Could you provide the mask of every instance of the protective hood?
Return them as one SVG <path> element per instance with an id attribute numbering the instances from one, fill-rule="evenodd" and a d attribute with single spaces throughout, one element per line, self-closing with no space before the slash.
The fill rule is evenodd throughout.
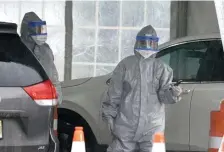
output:
<path id="1" fill-rule="evenodd" d="M 158 46 L 154 46 L 155 44 L 152 45 L 155 47 L 149 46 L 153 48 L 149 49 L 151 48 L 145 48 L 145 49 L 142 47 L 141 49 L 140 46 L 145 39 L 145 43 L 142 45 L 144 46 L 150 43 L 151 45 L 153 41 L 153 43 L 157 43 L 156 45 L 158 45 L 158 40 L 157 34 L 154 28 L 150 25 L 147 26 L 141 29 L 138 33 L 136 37 L 136 40 L 134 48 L 134 54 L 139 57 L 142 57 L 147 58 L 152 56 L 153 57 L 154 57 L 153 53 L 154 54 L 158 52 Z M 139 38 L 142 39 L 140 43 Z M 155 42 L 154 40 L 155 37 Z"/>
<path id="2" fill-rule="evenodd" d="M 29 45 L 31 45 L 27 47 L 32 48 L 33 48 L 35 44 L 35 42 L 31 36 L 30 36 L 32 32 L 32 30 L 29 26 L 29 23 L 33 21 L 43 21 L 33 12 L 29 12 L 25 14 L 22 21 L 21 25 L 21 29 L 20 31 L 21 35 L 21 39 L 24 41 L 29 42 L 25 44 Z"/>

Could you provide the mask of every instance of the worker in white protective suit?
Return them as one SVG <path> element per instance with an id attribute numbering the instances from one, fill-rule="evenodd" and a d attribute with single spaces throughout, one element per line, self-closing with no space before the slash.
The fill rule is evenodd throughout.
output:
<path id="1" fill-rule="evenodd" d="M 181 100 L 180 96 L 182 92 L 181 88 L 172 84 L 173 72 L 171 68 L 155 57 L 155 53 L 158 52 L 158 39 L 156 32 L 152 26 L 149 25 L 140 30 L 140 31 L 137 35 L 134 50 L 135 55 L 127 57 L 120 62 L 115 69 L 111 78 L 110 84 L 108 89 L 102 97 L 102 114 L 103 120 L 107 122 L 110 130 L 113 136 L 113 140 L 106 152 L 133 152 L 137 150 L 141 152 L 151 152 L 153 135 L 157 132 L 164 132 L 165 126 L 165 113 L 164 104 L 172 104 Z"/>
<path id="2" fill-rule="evenodd" d="M 62 97 L 61 86 L 59 79 L 58 74 L 56 67 L 54 63 L 54 57 L 53 52 L 49 46 L 46 42 L 47 38 L 47 34 L 46 21 L 42 21 L 34 12 L 29 12 L 24 15 L 22 22 L 21 29 L 21 39 L 24 44 L 31 50 L 32 50 L 34 54 L 39 61 L 42 65 L 46 72 L 48 76 L 54 85 L 56 89 L 58 98 L 58 101 L 59 105 L 62 101 Z"/>

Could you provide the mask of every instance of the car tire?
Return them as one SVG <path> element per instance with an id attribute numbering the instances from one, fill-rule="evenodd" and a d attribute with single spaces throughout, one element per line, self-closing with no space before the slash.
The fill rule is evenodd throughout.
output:
<path id="1" fill-rule="evenodd" d="M 70 120 L 62 119 L 64 117 L 59 117 L 58 124 L 58 138 L 60 142 L 60 152 L 69 152 L 71 151 L 73 135 L 74 131 L 74 127 L 77 126 L 82 126 L 84 127 L 85 141 L 86 148 L 86 152 L 105 152 L 105 147 L 98 145 L 97 141 L 96 140 L 94 135 L 89 132 L 91 132 L 88 127 L 85 126 L 87 125 L 80 123 L 82 122 L 75 122 L 78 124 L 71 124 L 73 123 L 68 121 Z M 85 133 L 86 131 L 86 135 Z"/>

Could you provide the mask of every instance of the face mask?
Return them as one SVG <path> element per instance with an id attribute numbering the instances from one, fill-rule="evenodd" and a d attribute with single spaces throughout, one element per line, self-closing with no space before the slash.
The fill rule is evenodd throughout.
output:
<path id="1" fill-rule="evenodd" d="M 47 38 L 47 32 L 46 25 L 46 21 L 31 21 L 33 22 L 29 22 L 30 34 L 31 37 L 37 45 L 42 45 L 46 42 Z"/>
<path id="2" fill-rule="evenodd" d="M 47 35 L 37 35 L 35 36 L 31 36 L 33 40 L 34 40 L 37 45 L 42 45 L 46 42 L 47 38 Z"/>
<path id="3" fill-rule="evenodd" d="M 136 49 L 137 52 L 144 58 L 148 58 L 154 54 L 158 52 L 159 51 L 145 50 L 140 49 L 142 50 L 140 50 Z"/>

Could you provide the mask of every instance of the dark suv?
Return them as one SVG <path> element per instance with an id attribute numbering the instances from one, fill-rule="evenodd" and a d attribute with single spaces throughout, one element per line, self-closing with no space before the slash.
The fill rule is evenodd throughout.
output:
<path id="1" fill-rule="evenodd" d="M 34 55 L 22 42 L 17 32 L 17 25 L 13 23 L 0 22 L 0 152 L 58 152 L 58 141 L 56 136 L 53 131 L 53 107 L 56 100 L 56 91 L 43 68 Z"/>

